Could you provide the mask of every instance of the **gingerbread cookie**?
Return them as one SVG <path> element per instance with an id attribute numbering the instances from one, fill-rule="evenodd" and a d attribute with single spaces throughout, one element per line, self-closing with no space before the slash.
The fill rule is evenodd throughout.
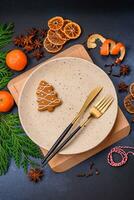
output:
<path id="1" fill-rule="evenodd" d="M 50 112 L 52 112 L 55 108 L 56 107 L 62 104 L 61 98 L 60 100 L 58 97 L 57 91 L 56 93 L 55 91 L 52 85 L 51 85 L 45 81 L 41 81 L 39 84 L 39 85 L 36 92 L 38 105 L 38 109 L 39 111 L 43 111 L 48 110 Z"/>

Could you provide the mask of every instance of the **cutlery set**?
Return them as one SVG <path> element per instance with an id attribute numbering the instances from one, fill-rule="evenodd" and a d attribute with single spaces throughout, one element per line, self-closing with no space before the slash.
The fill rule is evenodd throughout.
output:
<path id="1" fill-rule="evenodd" d="M 112 96 L 108 95 L 104 97 L 100 100 L 93 106 L 92 106 L 88 112 L 89 112 L 88 117 L 77 126 L 74 131 L 70 133 L 68 137 L 66 139 L 65 137 L 76 123 L 77 123 L 87 110 L 89 106 L 95 98 L 96 98 L 103 88 L 104 87 L 97 87 L 91 91 L 88 96 L 81 109 L 70 124 L 67 127 L 59 137 L 50 149 L 46 155 L 42 162 L 42 166 L 45 166 L 60 150 L 76 135 L 78 131 L 85 127 L 90 120 L 90 118 L 95 118 L 97 119 L 101 117 L 107 110 L 112 103 L 114 99 Z"/>

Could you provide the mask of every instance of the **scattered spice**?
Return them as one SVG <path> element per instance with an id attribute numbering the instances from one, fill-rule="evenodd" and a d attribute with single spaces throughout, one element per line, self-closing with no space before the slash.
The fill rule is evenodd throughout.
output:
<path id="1" fill-rule="evenodd" d="M 30 28 L 32 29 L 28 30 L 28 35 L 30 35 L 34 37 L 38 34 L 39 30 L 36 28 Z"/>
<path id="2" fill-rule="evenodd" d="M 37 49 L 42 47 L 43 46 L 42 42 L 38 39 L 35 39 L 34 42 L 34 48 Z"/>
<path id="3" fill-rule="evenodd" d="M 98 169 L 95 169 L 95 173 L 96 175 L 100 175 L 100 173 Z"/>
<path id="4" fill-rule="evenodd" d="M 30 169 L 28 173 L 28 178 L 29 176 L 30 181 L 32 181 L 36 183 L 40 181 L 44 175 L 43 170 L 42 170 L 38 168 L 34 169 Z"/>
<path id="5" fill-rule="evenodd" d="M 116 77 L 120 77 L 122 75 L 118 74 L 112 74 L 112 76 Z"/>
<path id="6" fill-rule="evenodd" d="M 41 59 L 43 57 L 44 53 L 45 52 L 39 49 L 36 50 L 35 49 L 32 55 L 34 57 L 35 57 L 37 61 Z"/>
<path id="7" fill-rule="evenodd" d="M 113 67 L 115 66 L 115 63 L 110 63 L 112 64 L 106 64 L 103 66 L 107 68 L 108 66 L 109 70 L 108 73 L 107 71 L 108 75 L 111 75 L 113 71 Z"/>
<path id="8" fill-rule="evenodd" d="M 94 169 L 95 170 L 95 174 L 98 175 L 100 174 L 99 170 L 96 168 L 95 168 L 95 164 L 92 162 L 90 162 L 89 165 L 88 171 L 86 172 L 82 172 L 78 174 L 77 173 L 77 177 L 88 177 L 93 176 L 94 173 Z"/>
<path id="9" fill-rule="evenodd" d="M 41 28 L 43 29 L 32 28 L 28 30 L 27 31 L 25 34 L 15 37 L 13 40 L 14 45 L 19 47 L 23 48 L 24 51 L 29 54 L 32 53 L 32 55 L 31 57 L 37 58 L 35 59 L 40 60 L 44 55 L 43 45 L 43 41 L 46 35 L 47 31 L 48 30 Z"/>
<path id="10" fill-rule="evenodd" d="M 129 85 L 128 85 L 124 82 L 120 82 L 118 85 L 118 91 L 120 92 L 124 92 L 128 91 L 128 89 Z"/>
<path id="11" fill-rule="evenodd" d="M 23 47 L 24 45 L 24 36 L 22 35 L 19 36 L 14 38 L 13 41 L 14 45 L 19 47 Z"/>
<path id="12" fill-rule="evenodd" d="M 129 74 L 130 70 L 128 66 L 126 65 L 120 65 L 120 75 L 123 75 L 124 76 Z"/>
<path id="13" fill-rule="evenodd" d="M 33 43 L 33 35 L 26 35 L 23 40 L 24 42 L 24 48 L 25 46 L 26 45 L 32 45 Z"/>
<path id="14" fill-rule="evenodd" d="M 49 30 L 45 29 L 40 29 L 39 31 L 41 36 L 44 38 L 47 36 L 47 31 Z"/>
<path id="15" fill-rule="evenodd" d="M 105 64 L 104 67 L 107 68 L 108 66 L 109 70 L 107 73 L 109 75 L 111 75 L 115 77 L 125 76 L 129 74 L 130 70 L 128 66 L 126 65 L 120 65 L 116 63 L 111 63 L 113 64 Z M 118 74 L 113 74 L 113 67 L 115 66 L 119 66 L 120 68 L 120 70 Z"/>
<path id="16" fill-rule="evenodd" d="M 77 177 L 85 177 L 87 175 L 84 173 L 81 173 L 77 174 Z"/>
<path id="17" fill-rule="evenodd" d="M 31 52 L 34 48 L 32 45 L 26 45 L 24 48 L 24 49 L 27 53 Z"/>

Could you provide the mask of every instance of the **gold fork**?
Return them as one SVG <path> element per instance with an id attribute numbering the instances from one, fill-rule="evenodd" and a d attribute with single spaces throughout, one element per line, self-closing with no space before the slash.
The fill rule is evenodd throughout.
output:
<path id="1" fill-rule="evenodd" d="M 107 96 L 103 98 L 99 101 L 99 102 L 90 109 L 88 118 L 80 125 L 81 127 L 85 126 L 91 117 L 98 118 L 102 116 L 106 111 L 112 103 L 114 99 L 113 98 L 112 96 Z"/>
<path id="2" fill-rule="evenodd" d="M 102 116 L 106 111 L 112 103 L 114 99 L 113 98 L 112 96 L 107 96 L 103 98 L 100 101 L 90 109 L 89 114 L 89 115 L 86 120 L 81 123 L 65 140 L 58 146 L 48 158 L 43 164 L 44 167 L 59 151 L 73 138 L 73 137 L 80 129 L 84 128 L 89 121 L 89 120 L 91 117 L 98 118 Z"/>

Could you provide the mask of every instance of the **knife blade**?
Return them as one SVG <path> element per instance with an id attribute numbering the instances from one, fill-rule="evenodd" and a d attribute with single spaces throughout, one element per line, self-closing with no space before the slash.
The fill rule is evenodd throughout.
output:
<path id="1" fill-rule="evenodd" d="M 103 88 L 104 87 L 99 86 L 97 87 L 90 92 L 82 107 L 72 122 L 74 124 L 79 118 L 79 117 L 83 115 L 84 113 L 88 108 L 90 104 L 100 92 Z"/>

